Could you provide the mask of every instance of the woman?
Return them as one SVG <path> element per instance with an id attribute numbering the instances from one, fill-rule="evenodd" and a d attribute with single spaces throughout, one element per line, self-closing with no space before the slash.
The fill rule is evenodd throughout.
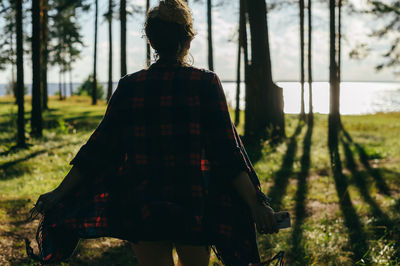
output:
<path id="1" fill-rule="evenodd" d="M 35 209 L 45 214 L 37 236 L 42 262 L 54 262 L 69 258 L 79 239 L 109 236 L 131 241 L 140 265 L 173 265 L 172 248 L 176 247 L 180 265 L 208 265 L 210 247 L 214 246 L 218 256 L 226 265 L 247 265 L 259 262 L 254 226 L 254 222 L 261 234 L 278 232 L 273 210 L 266 205 L 257 176 L 246 154 L 242 143 L 230 118 L 223 90 L 218 76 L 212 72 L 188 66 L 185 62 L 194 34 L 190 10 L 183 0 L 165 0 L 148 12 L 145 27 L 146 36 L 159 57 L 158 61 L 146 69 L 123 77 L 110 101 L 104 119 L 86 143 L 71 162 L 73 167 L 59 186 L 53 191 L 39 197 Z"/>

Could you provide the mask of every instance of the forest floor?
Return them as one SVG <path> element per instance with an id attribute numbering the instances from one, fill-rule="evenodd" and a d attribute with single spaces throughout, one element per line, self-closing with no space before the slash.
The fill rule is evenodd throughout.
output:
<path id="1" fill-rule="evenodd" d="M 273 200 L 274 210 L 289 210 L 292 218 L 292 228 L 281 230 L 279 234 L 258 236 L 259 249 L 263 259 L 269 258 L 281 250 L 285 250 L 285 258 L 288 265 L 347 265 L 354 264 L 395 265 L 400 264 L 400 142 L 400 113 L 358 116 L 342 116 L 343 129 L 340 134 L 338 150 L 330 149 L 327 144 L 327 116 L 316 114 L 313 127 L 299 121 L 297 115 L 286 115 L 286 140 L 276 146 L 264 145 L 257 157 L 250 151 L 250 156 L 262 183 L 263 189 Z M 50 110 L 44 113 L 45 127 L 44 136 L 42 140 L 28 139 L 29 149 L 15 151 L 16 119 L 16 108 L 11 98 L 1 97 L 0 102 L 0 265 L 35 265 L 26 256 L 24 238 L 34 239 L 38 221 L 30 223 L 25 221 L 31 208 L 39 195 L 55 188 L 70 169 L 69 163 L 80 147 L 84 144 L 103 116 L 106 104 L 102 102 L 97 106 L 91 106 L 89 98 L 75 97 L 62 101 L 50 99 Z M 76 254 L 66 265 L 137 265 L 135 257 L 127 242 L 109 238 L 80 241 Z M 30 117 L 30 104 L 26 100 L 26 119 Z M 212 265 L 219 265 L 214 256 Z M 335 161 L 332 168 L 330 153 Z M 26 127 L 29 133 L 29 122 Z M 243 125 L 237 128 L 242 131 Z"/>

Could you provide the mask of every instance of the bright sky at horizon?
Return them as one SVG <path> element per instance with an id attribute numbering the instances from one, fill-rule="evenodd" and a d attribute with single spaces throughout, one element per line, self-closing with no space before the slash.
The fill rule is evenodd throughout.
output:
<path id="1" fill-rule="evenodd" d="M 268 15 L 270 45 L 273 76 L 275 81 L 292 81 L 299 80 L 300 62 L 299 40 L 298 5 L 291 5 L 279 10 L 271 10 Z M 350 60 L 348 54 L 355 43 L 366 39 L 372 25 L 378 24 L 371 18 L 358 15 L 343 14 L 343 37 L 342 76 L 343 81 L 400 81 L 400 76 L 396 77 L 390 69 L 377 72 L 373 68 L 382 61 L 381 55 L 390 44 L 387 39 L 379 41 L 371 39 L 380 52 L 375 52 L 362 61 Z M 217 5 L 213 10 L 213 31 L 215 72 L 219 75 L 222 80 L 234 80 L 236 76 L 237 52 L 236 35 L 238 20 L 238 1 L 224 1 L 224 5 Z M 315 3 L 313 7 L 313 80 L 328 81 L 329 69 L 329 12 L 327 4 Z M 128 18 L 127 35 L 128 73 L 135 72 L 145 67 L 145 40 L 142 36 L 143 32 L 144 15 L 136 14 Z M 81 58 L 73 65 L 72 82 L 82 82 L 93 70 L 94 13 L 92 9 L 89 13 L 83 14 L 79 17 L 85 46 L 82 51 Z M 201 68 L 207 68 L 207 38 L 206 11 L 205 1 L 198 3 L 189 2 L 193 12 L 195 28 L 198 33 L 192 44 L 190 52 L 194 59 L 194 65 Z M 98 81 L 105 82 L 108 78 L 108 27 L 104 17 L 100 16 L 99 22 L 98 56 Z M 118 81 L 120 74 L 120 48 L 119 21 L 115 19 L 113 25 L 113 80 Z M 25 57 L 25 83 L 31 83 L 31 66 L 30 57 L 28 53 Z M 4 71 L 0 71 L 0 83 L 7 83 L 11 78 L 11 71 L 10 67 Z M 49 82 L 58 82 L 58 68 L 54 66 L 49 68 Z M 108 8 L 106 0 L 99 0 L 99 14 L 104 14 Z M 128 3 L 145 4 L 145 0 L 128 1 Z M 25 31 L 30 32 L 30 24 L 24 23 Z M 157 1 L 151 0 L 151 6 L 155 5 Z M 216 5 L 222 0 L 216 0 Z M 3 23 L 0 19 L 0 28 Z M 118 11 L 116 7 L 116 17 Z"/>

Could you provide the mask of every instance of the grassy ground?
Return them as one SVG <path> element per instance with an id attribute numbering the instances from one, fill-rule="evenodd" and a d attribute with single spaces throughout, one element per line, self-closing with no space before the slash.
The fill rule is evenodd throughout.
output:
<path id="1" fill-rule="evenodd" d="M 310 264 L 339 265 L 359 264 L 390 265 L 400 264 L 399 236 L 400 231 L 400 143 L 397 138 L 400 133 L 400 113 L 359 116 L 342 116 L 344 130 L 340 135 L 338 150 L 327 148 L 327 115 L 316 115 L 313 127 L 298 121 L 297 116 L 291 115 L 286 116 L 287 138 L 284 142 L 274 147 L 265 145 L 257 159 L 250 154 L 263 185 L 263 189 L 273 200 L 275 210 L 289 210 L 292 217 L 292 227 L 272 236 L 259 236 L 259 248 L 263 258 L 268 258 L 284 249 L 287 265 L 306 265 Z M 55 100 L 50 101 L 50 110 L 44 113 L 46 131 L 42 140 L 29 139 L 29 150 L 13 150 L 16 127 L 15 122 L 16 108 L 11 99 L 2 97 L 0 101 L 0 264 L 23 265 L 34 264 L 26 258 L 23 239 L 27 237 L 33 239 L 37 224 L 24 222 L 29 210 L 39 195 L 56 187 L 69 169 L 69 162 L 97 125 L 105 111 L 105 103 L 92 107 L 88 98 L 73 98 L 63 102 Z M 80 243 L 76 256 L 64 265 L 136 265 L 136 261 L 126 242 L 108 238 L 85 240 Z M 332 170 L 330 153 L 335 163 Z M 29 119 L 29 109 L 25 115 Z"/>

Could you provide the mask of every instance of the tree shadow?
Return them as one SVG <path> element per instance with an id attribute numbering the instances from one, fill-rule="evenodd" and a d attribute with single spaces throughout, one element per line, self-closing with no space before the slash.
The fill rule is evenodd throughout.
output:
<path id="1" fill-rule="evenodd" d="M 352 152 L 350 147 L 350 143 L 343 138 L 341 140 L 346 159 L 346 168 L 351 172 L 353 180 L 360 193 L 360 194 L 363 199 L 370 207 L 374 219 L 372 223 L 373 225 L 373 232 L 377 238 L 385 238 L 394 241 L 394 247 L 397 251 L 400 247 L 400 226 L 395 222 L 383 211 L 381 209 L 373 197 L 370 195 L 367 184 L 368 173 L 363 172 L 359 171 Z M 395 259 L 400 259 L 400 254 L 397 254 Z M 396 211 L 396 203 L 394 208 L 397 213 L 400 209 L 398 207 Z"/>
<path id="2" fill-rule="evenodd" d="M 369 157 L 365 150 L 362 146 L 357 143 L 353 141 L 349 133 L 343 128 L 342 131 L 345 138 L 348 142 L 354 145 L 359 155 L 360 160 L 363 165 L 368 172 L 374 179 L 378 188 L 382 194 L 384 194 L 390 196 L 390 190 L 388 186 L 382 177 L 381 172 L 380 174 L 379 169 L 375 169 L 371 167 L 369 161 Z"/>
<path id="3" fill-rule="evenodd" d="M 344 150 L 346 161 L 346 168 L 351 172 L 353 180 L 361 195 L 363 199 L 370 207 L 373 215 L 376 219 L 376 225 L 377 233 L 382 236 L 388 229 L 391 230 L 394 224 L 390 219 L 388 215 L 382 211 L 377 203 L 371 196 L 368 189 L 366 181 L 368 176 L 361 172 L 357 169 L 357 165 L 354 159 L 354 157 L 348 142 L 346 142 L 342 137 L 341 142 Z"/>
<path id="4" fill-rule="evenodd" d="M 16 159 L 11 161 L 9 161 L 0 165 L 0 180 L 9 180 L 18 177 L 24 173 L 28 172 L 30 170 L 31 166 L 27 167 L 24 167 L 20 165 L 18 165 L 22 163 L 38 156 L 46 153 L 50 151 L 51 150 L 62 148 L 67 145 L 75 145 L 81 142 L 74 142 L 70 143 L 63 143 L 59 145 L 53 146 L 48 148 L 33 152 L 21 158 Z"/>
<path id="5" fill-rule="evenodd" d="M 308 190 L 307 183 L 307 178 L 309 175 L 309 171 L 311 164 L 311 158 L 310 154 L 311 150 L 313 127 L 313 121 L 311 118 L 308 123 L 307 131 L 303 141 L 303 153 L 300 161 L 301 163 L 301 168 L 300 172 L 297 176 L 298 181 L 297 185 L 297 189 L 295 197 L 296 206 L 295 207 L 295 222 L 293 227 L 292 236 L 292 243 L 291 256 L 295 261 L 301 265 L 306 265 L 310 263 L 307 259 L 305 249 L 305 245 L 303 237 L 303 230 L 302 226 L 306 217 L 307 213 L 305 208 L 307 191 Z"/>
<path id="6" fill-rule="evenodd" d="M 135 266 L 139 264 L 135 256 L 131 246 L 129 242 L 125 242 L 125 243 L 121 245 L 108 248 L 101 250 L 101 255 L 92 257 L 88 256 L 73 256 L 68 262 L 72 265 L 91 265 L 96 266 L 101 265 L 99 266 L 118 265 L 130 265 Z M 76 254 L 83 253 L 88 253 L 83 250 L 88 249 L 94 249 L 90 247 L 85 248 L 85 244 L 81 244 L 86 242 L 84 241 L 79 244 L 78 249 Z"/>
<path id="7" fill-rule="evenodd" d="M 293 165 L 295 158 L 297 150 L 297 142 L 296 137 L 300 134 L 302 127 L 302 122 L 299 121 L 295 131 L 288 141 L 286 154 L 284 156 L 280 170 L 275 173 L 274 182 L 268 194 L 268 195 L 272 200 L 271 205 L 275 210 L 279 210 L 282 204 L 282 200 L 286 190 L 290 176 L 293 174 Z"/>
<path id="8" fill-rule="evenodd" d="M 352 203 L 348 189 L 349 185 L 348 186 L 347 176 L 343 174 L 342 166 L 338 143 L 337 135 L 329 136 L 328 142 L 331 164 L 331 168 L 339 201 L 339 205 L 344 218 L 344 223 L 348 230 L 350 247 L 353 252 L 353 261 L 356 262 L 363 260 L 369 264 L 371 260 L 368 253 L 369 248 L 366 239 L 366 235 L 360 220 L 356 212 Z"/>

